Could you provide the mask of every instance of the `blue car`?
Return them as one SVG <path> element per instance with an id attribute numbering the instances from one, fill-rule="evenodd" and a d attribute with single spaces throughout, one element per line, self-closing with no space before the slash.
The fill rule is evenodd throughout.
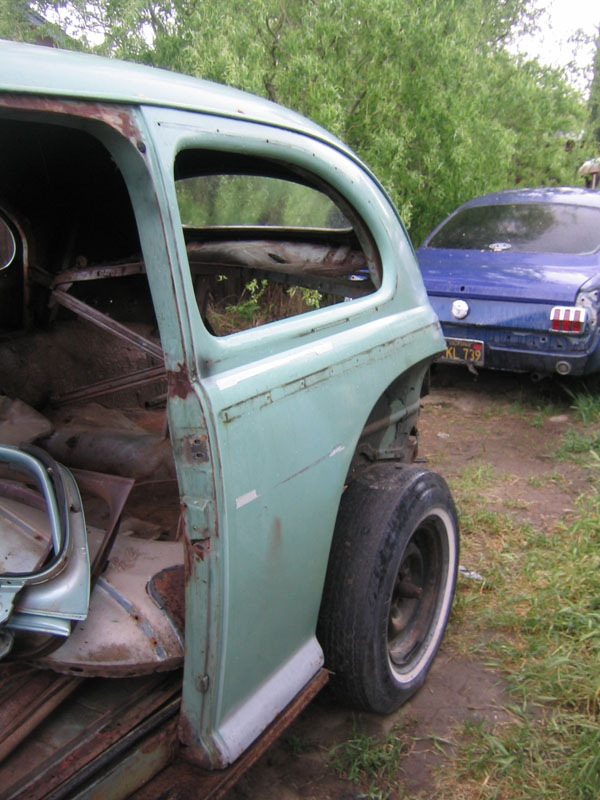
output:
<path id="1" fill-rule="evenodd" d="M 504 191 L 476 198 L 462 205 L 437 227 L 417 250 L 417 257 L 429 298 L 440 319 L 447 343 L 443 361 L 464 364 L 473 369 L 479 367 L 537 374 L 583 375 L 600 370 L 599 328 L 598 323 L 600 299 L 600 193 L 591 190 L 572 188 L 545 188 Z"/>

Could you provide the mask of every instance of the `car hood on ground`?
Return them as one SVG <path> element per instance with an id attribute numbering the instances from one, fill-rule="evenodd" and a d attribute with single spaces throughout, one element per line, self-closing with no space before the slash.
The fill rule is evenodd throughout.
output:
<path id="1" fill-rule="evenodd" d="M 574 303 L 581 286 L 591 278 L 600 274 L 600 266 L 598 254 L 580 256 L 548 255 L 464 250 L 447 250 L 423 247 L 417 249 L 417 257 L 428 295 L 455 296 L 497 300 L 516 300 L 564 305 Z"/>

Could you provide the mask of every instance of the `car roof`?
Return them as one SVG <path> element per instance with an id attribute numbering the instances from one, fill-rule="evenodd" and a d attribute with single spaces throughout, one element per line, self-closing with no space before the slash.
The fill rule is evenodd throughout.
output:
<path id="1" fill-rule="evenodd" d="M 357 161 L 357 157 L 338 139 L 321 127 L 295 112 L 263 98 L 226 86 L 160 69 L 83 53 L 36 45 L 31 45 L 0 40 L 0 92 L 23 93 L 139 105 L 152 105 L 200 112 L 266 124 L 302 133 L 326 142 L 343 151 Z"/>
<path id="2" fill-rule="evenodd" d="M 456 211 L 475 206 L 507 204 L 544 203 L 557 203 L 587 206 L 600 207 L 600 191 L 577 187 L 543 187 L 541 188 L 529 188 L 500 191 L 472 199 L 460 206 Z"/>

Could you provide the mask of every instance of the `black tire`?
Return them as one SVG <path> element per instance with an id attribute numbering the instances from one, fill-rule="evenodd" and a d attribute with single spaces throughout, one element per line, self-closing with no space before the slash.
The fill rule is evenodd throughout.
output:
<path id="1" fill-rule="evenodd" d="M 450 612 L 457 574 L 459 546 L 456 510 L 447 485 L 439 475 L 415 466 L 388 463 L 374 464 L 348 486 L 342 500 L 336 524 L 319 618 L 317 634 L 325 654 L 325 665 L 332 672 L 331 689 L 338 699 L 355 708 L 386 714 L 395 710 L 421 687 L 441 642 Z"/>

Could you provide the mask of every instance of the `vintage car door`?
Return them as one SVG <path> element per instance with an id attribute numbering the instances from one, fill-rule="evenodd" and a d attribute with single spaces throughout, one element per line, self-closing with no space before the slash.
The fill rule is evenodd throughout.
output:
<path id="1" fill-rule="evenodd" d="M 322 654 L 315 631 L 333 528 L 344 483 L 360 434 L 380 396 L 401 375 L 407 387 L 395 411 L 397 418 L 417 411 L 422 371 L 441 344 L 438 323 L 427 301 L 409 241 L 391 204 L 370 174 L 342 145 L 316 127 L 294 131 L 296 116 L 289 114 L 276 126 L 248 120 L 253 110 L 240 107 L 238 118 L 147 108 L 143 111 L 154 150 L 150 155 L 160 176 L 159 201 L 170 224 L 164 227 L 176 254 L 176 273 L 171 278 L 177 303 L 177 320 L 163 320 L 163 324 L 179 327 L 185 350 L 182 363 L 173 363 L 168 355 L 171 434 L 176 455 L 185 511 L 188 579 L 186 599 L 186 669 L 181 734 L 202 762 L 216 767 L 232 762 L 322 667 Z M 256 267 L 258 291 L 265 286 L 265 262 L 279 270 L 278 281 L 290 287 L 295 280 L 285 246 L 297 254 L 308 241 L 310 252 L 352 253 L 334 303 L 227 335 L 214 335 L 203 311 L 203 281 L 224 279 L 242 265 L 247 281 Z M 323 223 L 317 212 L 312 226 L 309 211 L 298 224 L 267 224 L 264 235 L 257 235 L 251 199 L 237 217 L 209 219 L 210 186 L 201 180 L 216 177 L 230 181 L 242 176 L 302 185 L 338 210 L 343 223 Z M 183 193 L 179 183 L 197 179 L 200 184 Z M 148 269 L 151 286 L 167 280 Z M 263 263 L 252 260 L 259 247 L 266 248 Z M 198 211 L 188 211 L 195 194 Z M 278 193 L 270 204 L 284 203 Z M 256 194 L 255 206 L 265 207 Z"/>

